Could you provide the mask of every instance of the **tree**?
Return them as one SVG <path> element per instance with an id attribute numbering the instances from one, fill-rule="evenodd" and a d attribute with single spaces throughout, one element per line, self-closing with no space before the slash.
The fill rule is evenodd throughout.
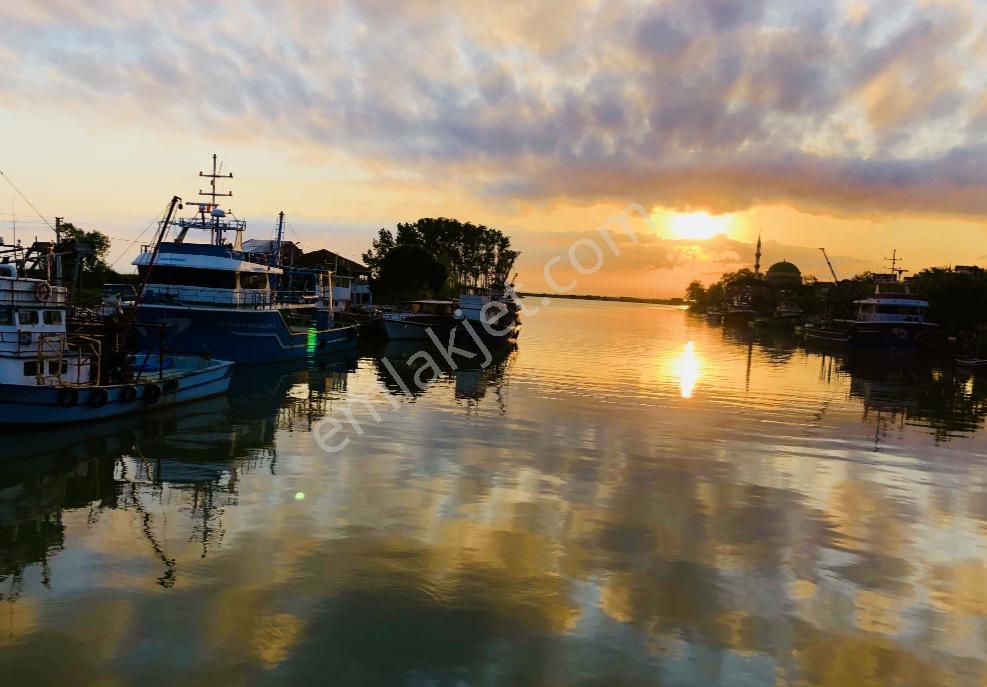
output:
<path id="1" fill-rule="evenodd" d="M 510 238 L 496 229 L 448 218 L 422 218 L 413 223 L 399 223 L 394 233 L 387 229 L 380 229 L 369 250 L 361 256 L 376 281 L 382 279 L 383 267 L 389 255 L 402 246 L 413 246 L 426 250 L 433 260 L 442 264 L 446 272 L 445 283 L 437 288 L 429 288 L 432 295 L 456 291 L 461 285 L 489 285 L 508 282 L 511 271 L 519 253 L 511 248 Z M 397 273 L 392 264 L 391 274 Z"/>
<path id="2" fill-rule="evenodd" d="M 365 265 L 369 268 L 372 278 L 378 278 L 381 265 L 385 257 L 396 245 L 394 236 L 387 228 L 380 228 L 377 238 L 372 241 L 371 249 L 361 255 Z"/>
<path id="3" fill-rule="evenodd" d="M 98 231 L 86 231 L 77 227 L 72 222 L 60 224 L 61 240 L 66 243 L 71 241 L 78 245 L 87 245 L 92 247 L 93 254 L 81 257 L 84 270 L 103 272 L 109 269 L 105 261 L 111 245 L 111 241 L 109 237 Z"/>
<path id="4" fill-rule="evenodd" d="M 400 245 L 390 250 L 380 262 L 375 288 L 382 297 L 400 300 L 423 296 L 427 297 L 437 294 L 444 284 L 448 275 L 447 268 L 428 251 L 420 246 Z"/>
<path id="5" fill-rule="evenodd" d="M 705 309 L 707 305 L 706 300 L 706 291 L 701 282 L 697 280 L 693 280 L 688 286 L 686 290 L 686 299 L 690 306 L 690 310 L 701 311 Z"/>

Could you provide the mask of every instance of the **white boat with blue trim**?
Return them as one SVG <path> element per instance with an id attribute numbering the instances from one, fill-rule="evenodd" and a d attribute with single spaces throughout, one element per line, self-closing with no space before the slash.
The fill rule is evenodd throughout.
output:
<path id="1" fill-rule="evenodd" d="M 103 341 L 95 337 L 70 335 L 67 328 L 69 306 L 67 288 L 51 285 L 45 280 L 19 277 L 16 263 L 0 264 L 0 426 L 54 426 L 91 421 L 144 412 L 226 393 L 229 387 L 232 363 L 195 356 L 160 356 L 144 354 L 126 358 L 122 364 L 103 350 Z"/>
<path id="2" fill-rule="evenodd" d="M 144 284 L 137 310 L 139 347 L 156 350 L 159 324 L 164 327 L 164 347 L 167 351 L 188 354 L 207 354 L 237 363 L 255 363 L 291 360 L 356 347 L 357 325 L 336 326 L 331 271 L 296 268 L 282 264 L 281 248 L 285 213 L 280 214 L 272 253 L 256 254 L 243 250 L 243 235 L 247 224 L 219 207 L 218 198 L 233 194 L 216 192 L 216 180 L 232 178 L 232 174 L 221 174 L 214 154 L 212 173 L 199 173 L 210 180 L 211 190 L 199 193 L 210 200 L 190 205 L 195 208 L 195 216 L 177 220 L 173 228 L 163 221 L 157 242 L 144 248 L 134 261 Z M 209 243 L 195 243 L 187 240 L 191 231 L 209 232 Z"/>

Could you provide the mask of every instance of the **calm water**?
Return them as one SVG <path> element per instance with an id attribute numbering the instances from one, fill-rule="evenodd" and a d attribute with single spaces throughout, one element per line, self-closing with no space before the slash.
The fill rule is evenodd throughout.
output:
<path id="1" fill-rule="evenodd" d="M 0 479 L 0 680 L 3 685 L 751 685 L 984 685 L 987 681 L 987 436 L 982 432 L 987 380 L 934 366 L 889 360 L 844 359 L 709 326 L 677 310 L 639 305 L 556 301 L 527 320 L 517 351 L 503 351 L 490 368 L 449 371 L 417 391 L 407 349 L 385 349 L 398 379 L 371 352 L 306 368 L 255 369 L 237 373 L 235 395 L 140 420 L 58 434 L 5 436 Z M 326 416 L 344 419 L 348 407 L 364 431 L 337 454 L 321 451 L 312 432 Z"/>

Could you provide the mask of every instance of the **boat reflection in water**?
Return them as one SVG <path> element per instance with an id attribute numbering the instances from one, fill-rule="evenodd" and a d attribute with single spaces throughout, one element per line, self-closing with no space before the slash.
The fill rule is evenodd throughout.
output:
<path id="1" fill-rule="evenodd" d="M 309 427 L 328 413 L 333 392 L 345 388 L 345 377 L 355 366 L 355 354 L 339 355 L 314 361 L 236 368 L 229 397 L 216 397 L 155 413 L 55 431 L 19 433 L 0 459 L 0 585 L 0 598 L 18 597 L 25 567 L 40 564 L 43 585 L 52 583 L 48 557 L 65 547 L 63 513 L 86 508 L 91 524 L 117 509 L 137 514 L 141 539 L 134 546 L 150 547 L 162 567 L 155 573 L 157 583 L 168 588 L 175 584 L 180 559 L 169 549 L 167 531 L 183 530 L 187 541 L 196 543 L 198 557 L 206 558 L 225 536 L 224 516 L 228 508 L 237 504 L 240 475 L 261 469 L 276 470 L 275 432 L 299 425 Z M 184 522 L 165 522 L 163 510 L 177 510 L 185 515 Z"/>
<path id="2" fill-rule="evenodd" d="M 503 389 L 517 345 L 514 341 L 503 340 L 490 345 L 485 352 L 471 349 L 467 355 L 454 354 L 451 361 L 435 346 L 428 342 L 412 341 L 389 341 L 385 343 L 366 347 L 363 352 L 370 356 L 376 369 L 378 379 L 392 395 L 416 398 L 425 394 L 430 387 L 436 384 L 453 383 L 457 400 L 467 401 L 468 409 L 485 397 L 489 389 L 493 388 L 498 407 L 503 405 Z"/>
<path id="3" fill-rule="evenodd" d="M 141 432 L 139 443 L 124 433 L 104 462 L 71 462 L 4 482 L 5 518 L 0 565 L 20 579 L 16 603 L 0 604 L 0 674 L 5 684 L 318 684 L 401 685 L 805 685 L 947 685 L 981 687 L 987 678 L 985 555 L 987 544 L 987 432 L 966 430 L 980 422 L 981 382 L 933 365 L 927 370 L 819 354 L 775 337 L 724 333 L 676 310 L 648 306 L 559 300 L 525 323 L 524 344 L 485 367 L 436 363 L 437 374 L 415 350 L 381 348 L 322 371 L 309 368 L 234 380 L 243 386 L 227 409 L 205 408 L 175 431 Z M 349 403 L 363 427 L 341 451 L 327 454 L 316 445 L 320 414 L 343 420 Z M 874 452 L 875 416 L 893 418 Z M 225 430 L 208 418 L 229 413 Z M 375 421 L 363 398 L 380 411 Z"/>
<path id="4" fill-rule="evenodd" d="M 862 401 L 864 421 L 875 424 L 875 451 L 895 426 L 900 430 L 907 426 L 922 428 L 938 443 L 971 436 L 982 428 L 987 417 L 987 377 L 947 363 L 908 356 L 898 358 L 864 352 L 840 356 L 818 352 L 821 375 L 842 375 L 850 378 L 849 397 Z"/>

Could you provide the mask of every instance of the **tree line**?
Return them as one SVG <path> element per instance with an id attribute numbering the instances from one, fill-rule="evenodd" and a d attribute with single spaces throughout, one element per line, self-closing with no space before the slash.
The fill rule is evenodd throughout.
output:
<path id="1" fill-rule="evenodd" d="M 451 296 L 457 294 L 461 286 L 488 286 L 509 281 L 511 269 L 520 253 L 512 249 L 510 238 L 498 229 L 447 218 L 422 218 L 412 223 L 398 223 L 394 232 L 386 228 L 380 229 L 369 250 L 362 255 L 363 263 L 369 268 L 377 299 Z"/>
<path id="2" fill-rule="evenodd" d="M 944 267 L 930 267 L 920 271 L 908 280 L 911 291 L 930 303 L 926 319 L 939 325 L 946 336 L 956 337 L 965 348 L 975 348 L 987 354 L 987 270 L 977 267 L 965 268 L 959 271 Z M 823 292 L 813 277 L 807 277 L 801 285 L 785 288 L 790 290 L 807 316 L 854 317 L 856 310 L 855 301 L 867 298 L 874 293 L 874 273 L 865 272 L 841 281 L 835 286 Z M 690 283 L 685 291 L 691 309 L 701 312 L 724 307 L 729 287 L 751 279 L 758 279 L 749 268 L 725 274 L 721 278 L 707 287 L 697 280 Z"/>

